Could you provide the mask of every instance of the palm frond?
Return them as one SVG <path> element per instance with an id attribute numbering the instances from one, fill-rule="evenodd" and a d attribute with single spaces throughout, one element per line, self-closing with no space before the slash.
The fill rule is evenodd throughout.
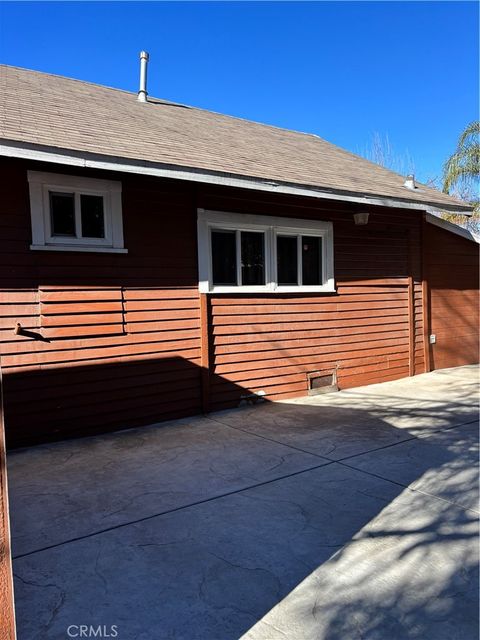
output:
<path id="1" fill-rule="evenodd" d="M 475 183 L 479 180 L 480 174 L 480 121 L 475 121 L 468 125 L 459 138 L 457 148 L 444 165 L 443 176 L 443 192 L 450 193 L 451 189 L 462 183 Z"/>
<path id="2" fill-rule="evenodd" d="M 480 121 L 475 121 L 470 123 L 462 133 L 459 138 L 458 143 L 458 147 L 462 147 L 468 139 L 469 137 L 474 136 L 480 136 Z"/>

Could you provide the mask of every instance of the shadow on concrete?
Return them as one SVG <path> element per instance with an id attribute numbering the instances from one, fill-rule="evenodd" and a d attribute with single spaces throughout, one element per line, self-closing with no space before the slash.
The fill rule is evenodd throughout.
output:
<path id="1" fill-rule="evenodd" d="M 351 406 L 311 406 L 293 403 L 226 412 L 198 420 L 71 441 L 11 453 L 9 469 L 13 512 L 17 611 L 20 640 L 64 638 L 68 624 L 118 625 L 119 637 L 134 639 L 234 640 L 244 636 L 250 640 L 376 638 L 468 639 L 477 637 L 476 514 L 460 506 L 476 491 L 476 430 L 471 424 L 433 433 L 426 420 L 432 419 L 433 429 L 454 426 L 448 402 L 421 408 L 425 423 L 417 438 L 408 432 L 405 410 L 415 423 L 415 409 L 405 399 L 391 398 L 386 391 L 358 401 L 349 391 L 340 402 Z M 466 395 L 457 402 L 469 408 L 456 424 L 472 419 Z M 333 461 L 326 452 L 333 446 L 343 454 Z"/>

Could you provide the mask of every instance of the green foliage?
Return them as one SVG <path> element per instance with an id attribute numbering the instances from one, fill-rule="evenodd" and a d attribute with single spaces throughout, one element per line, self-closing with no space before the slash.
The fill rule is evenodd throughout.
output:
<path id="1" fill-rule="evenodd" d="M 480 196 L 479 192 L 480 180 L 480 121 L 474 121 L 468 125 L 459 138 L 456 150 L 448 159 L 444 165 L 443 178 L 443 192 L 456 196 L 466 201 L 474 207 L 474 214 L 465 225 L 474 231 L 480 231 Z M 457 216 L 445 213 L 442 217 L 465 227 L 464 216 Z"/>

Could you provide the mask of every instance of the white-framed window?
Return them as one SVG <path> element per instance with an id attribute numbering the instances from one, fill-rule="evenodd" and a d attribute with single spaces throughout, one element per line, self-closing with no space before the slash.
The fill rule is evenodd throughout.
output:
<path id="1" fill-rule="evenodd" d="M 199 291 L 204 292 L 228 293 L 239 292 L 335 292 L 333 264 L 333 225 L 329 222 L 209 211 L 198 209 L 198 235 Z"/>
<path id="2" fill-rule="evenodd" d="M 123 237 L 121 182 L 60 174 L 34 171 L 28 171 L 32 230 L 32 240 L 31 249 L 38 250 L 109 252 L 126 253 Z"/>

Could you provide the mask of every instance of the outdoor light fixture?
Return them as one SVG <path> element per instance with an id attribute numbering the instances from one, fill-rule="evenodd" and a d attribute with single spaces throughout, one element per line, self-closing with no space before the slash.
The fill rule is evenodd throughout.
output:
<path id="1" fill-rule="evenodd" d="M 361 213 L 357 213 L 353 214 L 354 221 L 356 225 L 364 225 L 368 224 L 369 214 L 368 212 L 363 212 Z"/>

